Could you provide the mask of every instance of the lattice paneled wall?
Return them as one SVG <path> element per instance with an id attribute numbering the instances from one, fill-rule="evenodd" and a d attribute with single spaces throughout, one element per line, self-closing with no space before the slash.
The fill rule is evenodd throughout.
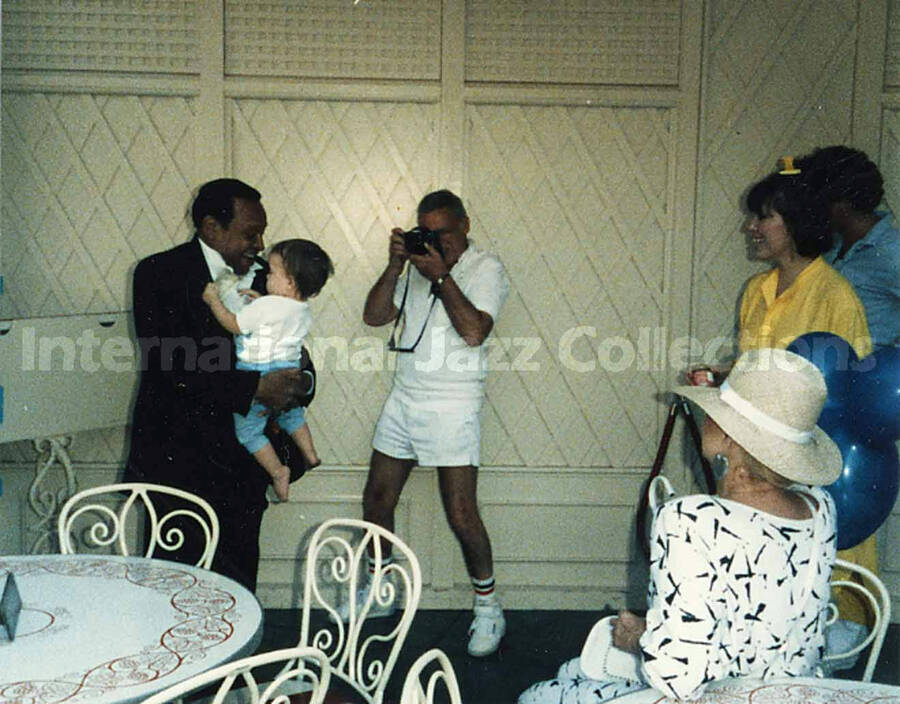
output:
<path id="1" fill-rule="evenodd" d="M 494 344 L 501 369 L 492 378 L 486 412 L 484 462 L 490 466 L 635 467 L 650 463 L 655 430 L 656 369 L 637 359 L 625 370 L 606 371 L 595 361 L 591 372 L 568 368 L 558 357 L 566 332 L 590 325 L 604 336 L 620 336 L 638 349 L 641 334 L 661 331 L 665 233 L 671 226 L 671 189 L 667 178 L 674 134 L 670 110 L 480 106 L 470 108 L 468 144 L 473 239 L 502 256 L 516 288 L 500 319 Z M 386 234 L 392 226 L 410 226 L 418 196 L 435 185 L 436 105 L 240 100 L 230 105 L 235 169 L 262 190 L 269 213 L 278 213 L 268 231 L 269 242 L 296 236 L 316 238 L 336 259 L 337 274 L 313 305 L 317 312 L 314 349 L 323 378 L 313 417 L 328 421 L 313 424 L 325 454 L 341 464 L 366 462 L 370 432 L 391 379 L 382 334 L 364 327 L 359 316 L 369 286 L 384 265 Z M 587 336 L 577 336 L 573 349 L 580 360 L 596 357 Z M 354 351 L 377 350 L 370 366 L 349 362 Z M 534 444 L 536 431 L 546 442 Z"/>
<path id="2" fill-rule="evenodd" d="M 499 372 L 491 381 L 485 428 L 485 454 L 490 464 L 577 467 L 635 467 L 650 464 L 655 440 L 659 369 L 644 357 L 601 365 L 597 348 L 603 340 L 622 339 L 624 349 L 640 350 L 642 336 L 660 333 L 664 326 L 663 307 L 666 233 L 672 228 L 672 190 L 668 175 L 676 136 L 671 109 L 641 108 L 526 107 L 513 105 L 473 105 L 468 111 L 469 190 L 474 236 L 500 255 L 516 284 L 497 326 L 497 336 L 508 345 L 511 369 Z M 529 340 L 534 352 L 526 364 L 523 360 Z"/>
<path id="3" fill-rule="evenodd" d="M 124 310 L 130 307 L 130 274 L 136 260 L 184 240 L 189 233 L 185 221 L 192 185 L 193 133 L 194 127 L 192 101 L 186 98 L 5 92 L 2 107 L 3 189 L 2 193 L 3 263 L 7 288 L 0 300 L 0 318 L 39 317 Z"/>
<path id="4" fill-rule="evenodd" d="M 900 109 L 886 109 L 882 116 L 882 149 L 880 167 L 885 178 L 885 200 L 887 204 L 894 213 L 900 213 Z"/>
<path id="5" fill-rule="evenodd" d="M 371 433 L 391 381 L 390 354 L 384 347 L 385 333 L 364 326 L 361 314 L 366 294 L 386 263 L 388 235 L 392 227 L 412 227 L 418 198 L 436 186 L 438 110 L 435 104 L 252 100 L 236 100 L 230 106 L 234 169 L 261 190 L 270 219 L 266 237 L 269 243 L 292 237 L 314 238 L 335 261 L 335 276 L 312 303 L 315 319 L 311 351 L 322 379 L 310 420 L 320 454 L 334 464 L 365 464 L 371 451 Z"/>
<path id="6" fill-rule="evenodd" d="M 746 2 L 717 1 L 709 3 L 704 62 L 706 96 L 702 108 L 695 265 L 693 323 L 694 334 L 703 343 L 731 333 L 741 284 L 761 267 L 747 259 L 742 197 L 748 187 L 774 169 L 781 155 L 805 153 L 815 147 L 849 142 L 851 134 L 853 78 L 856 34 L 856 3 L 852 0 L 831 2 L 763 3 L 750 0 Z"/>

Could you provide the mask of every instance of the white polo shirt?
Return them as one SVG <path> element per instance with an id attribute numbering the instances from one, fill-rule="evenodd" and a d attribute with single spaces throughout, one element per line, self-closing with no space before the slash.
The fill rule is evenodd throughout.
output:
<path id="1" fill-rule="evenodd" d="M 432 310 L 431 282 L 410 265 L 409 288 L 400 324 L 403 328 L 398 344 L 401 348 L 411 347 L 425 324 L 424 333 L 414 353 L 397 353 L 397 365 L 393 385 L 414 397 L 436 401 L 447 399 L 478 402 L 483 398 L 487 351 L 484 344 L 474 347 L 467 345 L 454 328 L 441 300 L 436 301 Z M 475 249 L 471 242 L 449 273 L 474 308 L 490 315 L 496 324 L 499 312 L 509 293 L 509 282 L 500 259 L 496 255 Z M 407 279 L 405 274 L 398 280 L 394 293 L 394 306 L 400 308 Z"/>

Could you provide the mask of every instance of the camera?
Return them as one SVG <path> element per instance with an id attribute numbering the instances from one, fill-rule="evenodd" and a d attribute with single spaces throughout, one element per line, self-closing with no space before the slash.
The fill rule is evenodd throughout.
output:
<path id="1" fill-rule="evenodd" d="M 439 233 L 422 226 L 417 226 L 403 233 L 404 245 L 406 251 L 410 254 L 422 255 L 427 254 L 426 244 L 431 245 L 443 257 L 443 253 L 440 242 Z"/>

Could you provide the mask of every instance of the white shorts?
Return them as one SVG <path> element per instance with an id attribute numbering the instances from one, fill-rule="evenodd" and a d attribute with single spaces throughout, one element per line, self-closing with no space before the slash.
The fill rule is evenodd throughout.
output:
<path id="1" fill-rule="evenodd" d="M 480 456 L 480 433 L 481 423 L 480 402 L 457 403 L 453 401 L 418 403 L 405 394 L 394 389 L 386 400 L 374 432 L 373 449 L 394 458 L 415 460 L 419 466 L 440 467 L 479 466 Z"/>

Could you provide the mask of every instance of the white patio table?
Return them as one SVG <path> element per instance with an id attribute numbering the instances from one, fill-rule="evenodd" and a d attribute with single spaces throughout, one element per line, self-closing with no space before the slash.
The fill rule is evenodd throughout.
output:
<path id="1" fill-rule="evenodd" d="M 727 679 L 712 683 L 705 689 L 703 695 L 692 704 L 794 704 L 876 704 L 900 704 L 900 687 L 882 684 L 830 678 L 779 678 L 767 681 L 747 679 Z M 666 704 L 677 701 L 666 698 L 659 691 L 649 688 L 611 700 L 617 704 Z"/>
<path id="2" fill-rule="evenodd" d="M 0 702 L 118 704 L 140 701 L 163 688 L 221 664 L 254 653 L 262 636 L 263 610 L 254 595 L 236 581 L 204 569 L 156 559 L 137 557 L 70 555 L 0 556 L 0 590 L 10 572 L 14 574 L 23 605 L 14 640 L 10 640 L 4 629 L 0 627 Z"/>

